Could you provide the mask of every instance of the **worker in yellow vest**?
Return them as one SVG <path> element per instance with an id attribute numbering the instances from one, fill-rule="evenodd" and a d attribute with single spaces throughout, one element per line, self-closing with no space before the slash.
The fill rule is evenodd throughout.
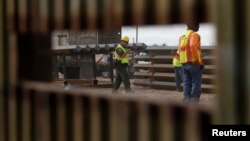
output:
<path id="1" fill-rule="evenodd" d="M 178 51 L 180 56 L 180 63 L 182 64 L 183 72 L 184 99 L 182 100 L 185 102 L 190 102 L 199 103 L 201 93 L 202 71 L 204 67 L 202 59 L 201 48 L 200 46 L 201 42 L 200 36 L 197 32 L 199 29 L 199 23 L 194 23 L 190 24 L 187 24 L 187 29 L 185 33 L 180 37 L 179 43 L 179 47 Z"/>
<path id="2" fill-rule="evenodd" d="M 180 57 L 178 53 L 176 51 L 174 54 L 173 60 L 172 64 L 173 62 L 173 66 L 175 70 L 175 75 L 176 89 L 178 92 L 182 92 L 183 90 L 181 83 L 183 82 L 183 77 L 182 64 L 180 62 Z"/>
<path id="3" fill-rule="evenodd" d="M 129 60 L 129 50 L 127 49 L 129 41 L 129 37 L 127 36 L 123 36 L 120 43 L 116 48 L 115 46 L 115 53 L 114 51 L 115 57 L 115 62 L 116 76 L 113 88 L 113 93 L 117 93 L 117 91 L 123 81 L 126 91 L 126 93 L 133 93 L 130 86 L 130 80 L 128 72 Z"/>

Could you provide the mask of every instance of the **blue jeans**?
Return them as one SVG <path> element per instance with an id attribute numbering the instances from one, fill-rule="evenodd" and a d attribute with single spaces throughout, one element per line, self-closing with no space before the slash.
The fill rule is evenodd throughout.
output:
<path id="1" fill-rule="evenodd" d="M 196 102 L 198 103 L 200 98 L 201 92 L 202 73 L 202 68 L 201 70 L 200 65 L 192 64 L 187 63 L 189 64 L 183 64 L 183 73 L 184 91 L 184 101 L 189 101 Z"/>
<path id="2" fill-rule="evenodd" d="M 183 81 L 183 74 L 182 67 L 175 67 L 175 77 L 176 87 L 177 91 L 182 91 L 183 89 L 181 85 L 181 84 Z"/>

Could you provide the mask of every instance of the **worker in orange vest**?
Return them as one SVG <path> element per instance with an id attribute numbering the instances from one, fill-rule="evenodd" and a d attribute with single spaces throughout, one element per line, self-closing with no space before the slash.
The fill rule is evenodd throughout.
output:
<path id="1" fill-rule="evenodd" d="M 127 36 L 123 36 L 120 43 L 115 49 L 115 63 L 116 75 L 115 82 L 113 88 L 113 93 L 117 93 L 117 91 L 123 81 L 126 91 L 126 93 L 134 93 L 131 89 L 130 84 L 130 80 L 128 72 L 129 62 L 129 50 L 127 49 L 129 41 L 129 37 Z"/>
<path id="2" fill-rule="evenodd" d="M 199 30 L 199 23 L 194 23 L 190 24 L 187 24 L 187 29 L 185 33 L 180 37 L 178 51 L 180 55 L 180 62 L 182 65 L 183 71 L 184 93 L 184 97 L 183 101 L 186 102 L 190 102 L 199 103 L 200 98 L 201 94 L 201 90 L 202 74 L 204 66 L 203 64 L 202 57 L 202 53 L 200 45 L 201 43 L 200 35 L 196 32 Z"/>

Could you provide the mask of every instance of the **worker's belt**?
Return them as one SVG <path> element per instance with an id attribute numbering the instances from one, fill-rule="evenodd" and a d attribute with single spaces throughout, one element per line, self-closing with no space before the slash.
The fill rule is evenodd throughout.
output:
<path id="1" fill-rule="evenodd" d="M 182 65 L 192 64 L 193 65 L 199 65 L 199 64 L 191 62 L 186 62 L 188 63 L 182 63 Z"/>

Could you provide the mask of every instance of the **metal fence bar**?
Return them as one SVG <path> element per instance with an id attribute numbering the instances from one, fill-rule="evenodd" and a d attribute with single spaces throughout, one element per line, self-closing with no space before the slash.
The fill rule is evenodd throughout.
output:
<path id="1" fill-rule="evenodd" d="M 144 22 L 145 18 L 144 19 L 145 11 L 145 5 L 146 1 L 142 0 L 136 0 L 135 2 L 134 0 L 132 7 L 133 5 L 133 13 L 136 13 L 134 14 L 133 15 L 133 21 L 138 24 L 144 24 L 145 20 Z"/>
<path id="2" fill-rule="evenodd" d="M 247 32 L 246 37 L 248 39 L 250 38 L 250 9 L 248 7 L 250 6 L 250 2 L 248 1 L 246 1 L 245 10 L 246 8 L 246 28 Z M 245 110 L 246 113 L 248 113 L 246 117 L 247 117 L 247 121 L 246 124 L 250 124 L 250 111 L 249 113 L 250 107 L 250 88 L 246 86 L 248 89 L 247 88 L 247 93 L 248 97 L 244 100 L 247 100 L 245 101 L 247 104 L 247 108 Z M 250 84 L 250 66 L 249 61 L 246 61 L 247 78 L 247 82 L 244 84 L 246 85 Z M 250 41 L 248 40 L 247 41 L 247 46 L 246 44 L 247 48 L 247 59 L 245 60 L 249 60 L 250 58 Z"/>
<path id="3" fill-rule="evenodd" d="M 28 13 L 27 6 L 27 0 L 19 0 L 18 10 L 19 24 L 19 30 L 21 33 L 26 32 L 27 32 L 28 28 L 27 30 L 28 27 L 27 24 L 27 20 L 28 16 L 27 18 Z"/>
<path id="4" fill-rule="evenodd" d="M 55 29 L 58 30 L 62 30 L 64 26 L 64 22 L 63 24 L 64 18 L 64 11 L 63 13 L 64 4 L 63 0 L 54 0 L 54 8 L 53 6 L 54 10 L 54 15 L 53 15 L 55 18 L 55 24 L 54 22 L 55 26 Z"/>
<path id="5" fill-rule="evenodd" d="M 51 1 L 47 0 L 38 0 L 38 19 L 37 19 L 39 23 L 37 23 L 38 25 L 38 31 L 39 31 L 44 34 L 44 33 L 48 33 L 49 29 L 49 22 L 52 22 L 49 20 L 55 20 L 51 18 L 49 18 L 49 13 L 50 11 L 54 11 L 54 9 L 49 9 L 48 4 Z M 58 13 L 59 16 L 62 13 Z M 59 7 L 59 5 L 56 6 Z"/>
<path id="6" fill-rule="evenodd" d="M 235 34 L 234 30 L 233 30 L 235 26 L 234 9 L 233 1 L 231 0 L 222 0 L 220 1 L 216 1 L 216 9 L 217 17 L 216 15 L 217 28 L 220 29 L 217 34 L 219 41 L 217 50 L 217 54 L 216 58 L 218 59 L 218 70 L 217 75 L 221 77 L 217 77 L 217 81 L 218 91 L 217 91 L 219 99 L 218 100 L 219 105 L 218 106 L 218 110 L 220 110 L 216 113 L 218 114 L 218 119 L 217 123 L 222 123 L 226 124 L 233 123 L 237 123 L 236 116 L 236 112 L 235 103 L 236 105 L 235 97 L 237 97 L 237 93 L 235 93 L 235 72 L 235 66 L 234 62 L 236 59 L 234 53 L 235 55 Z M 219 8 L 223 6 L 224 7 L 223 9 Z M 223 118 L 223 117 L 227 117 L 228 118 Z M 223 23 L 227 23 L 226 25 Z M 220 11 L 217 10 L 220 9 Z"/>
<path id="7" fill-rule="evenodd" d="M 90 115 L 90 139 L 93 141 L 100 141 L 101 139 L 101 132 L 100 134 L 101 128 L 101 123 L 100 110 L 99 101 L 100 103 L 99 99 L 95 98 L 90 98 L 90 110 L 91 108 Z"/>
<path id="8" fill-rule="evenodd" d="M 163 0 L 156 0 L 156 6 L 155 4 L 156 13 L 156 17 L 157 23 L 161 24 L 168 23 L 169 23 L 171 18 L 170 15 L 171 5 L 171 1 L 167 0 L 169 1 Z"/>
<path id="9" fill-rule="evenodd" d="M 105 0 L 104 2 L 103 11 L 101 11 L 102 13 L 101 17 L 102 15 L 103 17 L 103 26 L 106 27 L 107 30 L 111 30 L 112 29 L 112 25 L 111 27 L 113 21 L 112 18 L 113 20 L 113 15 L 112 11 L 113 13 L 112 9 L 113 10 L 112 8 L 114 7 L 114 3 L 112 2 L 115 0 Z"/>
<path id="10" fill-rule="evenodd" d="M 17 141 L 17 109 L 16 102 L 17 104 L 16 99 L 16 94 L 17 93 L 13 92 L 9 94 L 7 98 L 8 102 L 8 110 L 6 110 L 9 112 L 4 114 L 8 114 L 8 121 L 7 125 L 8 127 L 7 126 L 8 132 L 7 130 L 8 134 L 8 140 L 11 141 Z"/>
<path id="11" fill-rule="evenodd" d="M 97 14 L 97 1 L 95 0 L 87 0 L 87 6 L 88 4 L 87 9 L 87 29 L 92 30 L 96 28 L 97 26 L 97 19 L 98 21 L 97 17 L 98 19 Z"/>
<path id="12" fill-rule="evenodd" d="M 56 111 L 57 123 L 56 122 L 57 127 L 57 131 L 56 136 L 57 134 L 57 140 L 60 141 L 66 141 L 66 136 L 65 138 L 66 132 L 66 126 L 65 121 L 66 121 L 65 117 L 66 113 L 65 96 L 66 95 L 57 95 L 56 100 L 57 98 L 56 106 L 57 104 L 56 108 L 57 107 Z"/>
<path id="13" fill-rule="evenodd" d="M 10 86 L 10 91 L 5 93 L 4 101 L 0 101 L 4 108 L 0 110 L 0 113 L 6 114 L 3 119 L 0 119 L 0 126 L 4 125 L 5 132 L 7 137 L 1 140 L 14 141 L 22 139 L 26 141 L 33 140 L 49 141 L 54 140 L 64 141 L 71 140 L 86 140 L 97 141 L 104 140 L 121 141 L 146 140 L 151 141 L 166 140 L 182 140 L 185 138 L 179 135 L 192 134 L 192 140 L 198 140 L 204 136 L 199 137 L 198 126 L 193 126 L 192 130 L 183 129 L 181 125 L 190 124 L 198 125 L 199 123 L 192 118 L 201 120 L 207 124 L 210 120 L 211 112 L 204 116 L 207 118 L 201 118 L 202 109 L 188 109 L 183 105 L 179 107 L 176 105 L 168 105 L 161 103 L 155 103 L 151 100 L 145 101 L 135 97 L 124 97 L 120 96 L 114 97 L 98 91 L 84 90 L 67 91 L 61 90 L 49 85 L 28 83 L 21 84 L 22 76 L 17 83 L 20 84 L 20 90 L 16 90 L 16 80 L 19 75 L 17 65 L 24 65 L 15 63 L 18 54 L 11 54 L 17 51 L 17 44 L 22 47 L 19 55 L 21 54 L 22 63 L 31 59 L 50 64 L 46 57 L 36 58 L 36 55 L 40 55 L 48 51 L 50 32 L 56 29 L 82 29 L 85 18 L 87 29 L 92 30 L 98 27 L 109 28 L 117 27 L 123 24 L 146 24 L 167 23 L 185 21 L 186 12 L 193 16 L 190 11 L 198 1 L 194 2 L 187 7 L 182 8 L 185 13 L 179 13 L 181 1 L 156 1 L 109 0 L 112 4 L 107 2 L 97 3 L 100 1 L 94 0 L 88 0 L 85 2 L 78 0 L 71 1 L 67 0 L 23 0 L 19 1 L 9 0 L 5 0 L 7 11 L 2 10 L 5 4 L 1 5 L 1 12 L 6 13 L 6 20 L 1 14 L 0 18 L 7 21 L 7 34 L 3 30 L 3 26 L 0 23 L 0 31 L 5 37 L 0 39 L 1 44 L 6 45 L 7 51 L 12 57 L 4 61 L 10 65 L 8 79 L 6 86 Z M 27 68 L 20 71 L 28 70 L 27 77 L 41 71 L 39 65 L 35 65 L 35 71 L 30 71 Z M 27 43 L 23 42 L 28 41 L 28 47 L 35 55 L 24 53 Z M 228 41 L 227 34 L 224 33 L 219 36 L 222 41 Z M 234 27 L 230 24 L 225 28 L 221 23 L 219 25 L 223 31 Z M 229 116 L 236 114 L 227 108 L 225 113 Z M 231 92 L 229 101 L 234 102 L 232 98 L 236 96 Z M 31 76 L 32 80 L 42 77 L 35 74 L 35 76 Z M 225 122 L 226 124 L 236 120 L 233 118 Z M 229 105 L 222 101 L 222 108 Z M 163 131 L 169 131 L 169 136 L 165 135 Z M 2 43 L 5 38 L 8 38 L 7 43 Z M 220 93 L 229 91 L 220 89 Z M 217 120 L 220 122 L 222 115 L 220 115 Z M 233 9 L 225 9 L 227 13 Z M 103 14 L 99 10 L 108 12 Z M 231 64 L 225 67 L 232 68 Z M 227 79 L 227 77 L 223 77 L 222 81 Z M 105 21 L 103 26 L 100 21 Z M 231 82 L 234 77 L 229 77 Z M 41 32 L 45 36 L 39 36 Z M 228 16 L 226 21 L 230 21 Z M 228 53 L 232 56 L 232 51 Z M 226 58 L 222 58 L 225 63 Z M 34 62 L 29 62 L 33 66 Z M 106 129 L 108 124 L 110 129 Z M 83 13 L 86 9 L 86 15 Z M 110 20 L 112 14 L 112 23 Z M 104 14 L 104 18 L 100 16 Z M 226 50 L 225 46 L 222 50 Z M 234 104 L 231 108 L 235 108 Z M 31 55 L 31 57 L 24 56 Z M 233 75 L 231 71 L 229 74 Z M 108 8 L 112 5 L 111 9 Z"/>
<path id="14" fill-rule="evenodd" d="M 191 108 L 193 107 L 189 107 L 188 109 L 187 107 L 186 114 L 186 118 L 184 127 L 185 133 L 184 135 L 187 141 L 197 141 L 204 140 L 206 139 L 202 139 L 199 137 L 200 133 L 199 125 L 198 121 L 199 123 L 198 117 L 199 115 L 197 111 L 193 109 Z"/>
<path id="15" fill-rule="evenodd" d="M 73 109 L 73 116 L 72 120 L 73 126 L 73 138 L 74 140 L 72 141 L 82 141 L 83 139 L 83 119 L 82 104 L 82 100 L 80 96 L 74 96 L 73 99 L 73 106 L 72 111 Z"/>
<path id="16" fill-rule="evenodd" d="M 175 129 L 173 121 L 174 121 L 173 117 L 175 116 L 172 114 L 172 110 L 173 110 L 171 106 L 161 106 L 163 107 L 159 107 L 159 113 L 160 111 L 159 120 L 159 124 L 161 125 L 159 131 L 159 135 L 160 141 L 170 141 L 174 140 L 174 133 Z"/>
<path id="17" fill-rule="evenodd" d="M 31 101 L 30 94 L 28 90 L 22 90 L 23 92 L 22 96 L 21 109 L 21 120 L 22 118 L 21 124 L 21 128 L 22 140 L 25 141 L 23 140 L 27 141 L 31 141 L 31 121 L 30 123 L 31 119 Z"/>
<path id="18" fill-rule="evenodd" d="M 80 0 L 71 0 L 70 3 L 70 12 L 71 16 L 70 14 L 71 25 L 71 29 L 74 30 L 79 30 L 80 28 L 80 6 L 82 6 L 78 3 L 80 3 Z"/>
<path id="19" fill-rule="evenodd" d="M 0 139 L 1 141 L 5 139 L 5 133 L 4 124 L 3 124 L 5 120 L 4 111 L 4 102 L 5 102 L 3 94 L 4 94 L 4 73 L 5 75 L 4 69 L 0 69 L 0 94 L 1 92 L 0 97 Z M 4 39 L 2 38 L 4 35 L 4 31 L 3 33 L 4 29 L 3 30 L 4 26 L 3 22 L 0 22 L 0 68 L 4 68 L 4 55 L 3 57 L 4 53 Z M 2 0 L 0 0 L 0 8 L 2 11 L 0 13 L 0 21 L 4 21 L 4 16 L 3 18 L 4 13 L 2 12 L 4 7 L 4 1 Z"/>
<path id="20" fill-rule="evenodd" d="M 37 107 L 36 112 L 37 110 L 36 117 L 37 115 L 36 120 L 38 126 L 37 127 L 37 139 L 40 139 L 42 141 L 51 141 L 51 134 L 50 111 L 51 110 L 50 107 L 50 95 L 47 94 L 42 92 L 36 92 L 35 95 L 38 95 L 36 99 L 36 101 Z"/>

